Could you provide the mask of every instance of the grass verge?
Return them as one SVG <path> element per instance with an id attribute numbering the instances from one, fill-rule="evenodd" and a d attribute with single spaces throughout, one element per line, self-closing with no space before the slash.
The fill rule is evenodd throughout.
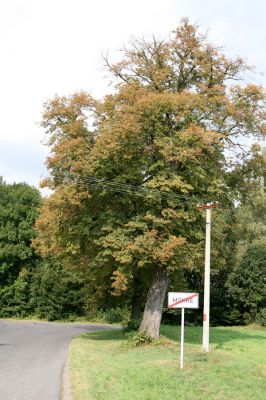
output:
<path id="1" fill-rule="evenodd" d="M 127 347 L 127 335 L 119 331 L 89 333 L 73 340 L 71 345 L 70 356 L 70 372 L 73 400 L 190 400 L 202 399 L 215 400 L 264 400 L 266 391 L 266 328 L 253 326 L 247 327 L 221 327 L 211 328 L 211 351 L 208 355 L 201 352 L 201 327 L 185 327 L 185 368 L 180 372 L 179 365 L 179 348 L 180 332 L 179 327 L 169 326 L 162 326 L 161 333 L 165 338 L 150 345 L 134 348 Z"/>

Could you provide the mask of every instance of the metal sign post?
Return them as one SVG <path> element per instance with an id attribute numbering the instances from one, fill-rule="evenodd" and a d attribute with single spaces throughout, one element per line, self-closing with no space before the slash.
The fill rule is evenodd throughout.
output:
<path id="1" fill-rule="evenodd" d="M 192 308 L 197 309 L 199 306 L 199 294 L 197 293 L 169 292 L 168 295 L 168 307 L 171 308 L 181 308 L 181 338 L 180 361 L 180 369 L 183 369 L 184 363 L 184 318 L 185 308 Z"/>
<path id="2" fill-rule="evenodd" d="M 180 369 L 183 369 L 184 361 L 184 309 L 182 306 L 181 319 L 181 342 L 180 359 Z"/>

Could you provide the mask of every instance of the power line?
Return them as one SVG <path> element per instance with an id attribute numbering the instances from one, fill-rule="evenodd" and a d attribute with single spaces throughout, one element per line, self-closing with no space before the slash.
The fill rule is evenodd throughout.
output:
<path id="1" fill-rule="evenodd" d="M 99 190 L 104 190 L 121 193 L 121 194 L 134 195 L 144 197 L 159 197 L 166 200 L 182 201 L 183 202 L 193 201 L 197 202 L 201 199 L 194 195 L 187 195 L 167 192 L 139 185 L 135 186 L 131 184 L 127 184 L 108 180 L 104 179 L 100 179 L 92 176 L 79 176 L 74 174 L 68 173 L 63 173 L 58 180 L 63 178 L 70 178 L 74 182 L 78 184 L 82 184 L 94 189 Z M 55 177 L 55 181 L 58 181 Z"/>

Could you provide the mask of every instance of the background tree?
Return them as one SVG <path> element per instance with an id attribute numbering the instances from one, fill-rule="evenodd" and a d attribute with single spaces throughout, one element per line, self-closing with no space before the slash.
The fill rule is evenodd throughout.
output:
<path id="1" fill-rule="evenodd" d="M 28 308 L 29 293 L 30 273 L 31 269 L 36 265 L 38 258 L 31 247 L 31 241 L 34 236 L 34 225 L 37 214 L 37 209 L 41 203 L 41 197 L 38 190 L 24 183 L 16 184 L 6 184 L 1 178 L 0 183 L 0 313 L 5 316 L 16 313 L 20 313 L 21 309 L 25 315 Z"/>
<path id="2" fill-rule="evenodd" d="M 260 182 L 254 182 L 253 189 L 250 193 L 249 200 L 240 206 L 238 208 L 233 229 L 235 234 L 236 242 L 234 254 L 233 267 L 231 270 L 226 283 L 226 287 L 230 297 L 231 307 L 238 318 L 238 323 L 245 323 L 254 322 L 259 313 L 266 305 L 265 257 L 266 233 L 265 225 L 266 221 L 266 207 L 264 189 L 260 187 Z"/>
<path id="3" fill-rule="evenodd" d="M 37 209 L 41 203 L 41 197 L 38 190 L 26 184 L 15 184 L 9 185 L 1 180 L 0 185 L 0 273 L 0 286 L 14 282 L 22 268 L 30 265 L 36 257 L 30 246 L 34 233 L 34 224 L 37 214 Z"/>
<path id="4" fill-rule="evenodd" d="M 47 161 L 50 178 L 43 183 L 55 191 L 46 201 L 36 226 L 38 233 L 36 244 L 42 254 L 54 254 L 65 263 L 86 270 L 88 275 L 96 277 L 98 287 L 111 277 L 113 293 L 118 295 L 133 287 L 139 277 L 148 289 L 146 305 L 140 329 L 147 332 L 151 337 L 158 337 L 165 293 L 173 275 L 182 268 L 194 268 L 202 257 L 203 217 L 196 209 L 197 202 L 219 201 L 228 206 L 241 194 L 242 171 L 246 156 L 230 158 L 225 157 L 225 148 L 240 149 L 238 141 L 245 136 L 260 136 L 264 131 L 264 93 L 261 88 L 252 84 L 233 85 L 248 69 L 242 59 L 230 60 L 218 49 L 208 43 L 206 37 L 200 34 L 195 26 L 184 19 L 168 40 L 135 40 L 129 47 L 124 49 L 121 62 L 113 65 L 106 59 L 107 68 L 119 79 L 115 92 L 99 102 L 82 92 L 69 97 L 56 98 L 45 105 L 43 124 L 49 136 L 51 154 Z"/>
<path id="5" fill-rule="evenodd" d="M 50 320 L 71 319 L 86 315 L 85 302 L 85 285 L 81 275 L 68 270 L 64 268 L 53 260 L 44 259 L 39 261 L 31 276 L 31 281 L 29 287 L 29 300 L 28 307 L 32 314 L 35 314 L 38 318 L 42 318 Z"/>
<path id="6" fill-rule="evenodd" d="M 38 190 L 24 183 L 12 184 L 6 184 L 1 178 L 0 183 L 0 317 L 24 317 L 33 315 L 51 320 L 55 319 L 68 318 L 72 315 L 86 315 L 84 288 L 85 284 L 80 275 L 75 272 L 64 269 L 53 259 L 41 259 L 32 248 L 31 243 L 35 235 L 34 225 L 41 202 L 41 196 Z"/>
<path id="7" fill-rule="evenodd" d="M 237 310 L 241 318 L 240 323 L 246 323 L 255 322 L 260 310 L 266 307 L 266 282 L 265 278 L 266 274 L 266 251 L 264 245 L 252 243 L 254 244 L 249 244 L 240 262 L 234 268 L 229 277 L 227 284 L 229 288 L 229 292 L 233 300 L 232 303 L 235 310 Z"/>

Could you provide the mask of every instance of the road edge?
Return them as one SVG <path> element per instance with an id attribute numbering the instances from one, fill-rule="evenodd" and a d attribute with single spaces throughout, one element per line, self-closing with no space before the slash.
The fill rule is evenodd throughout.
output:
<path id="1" fill-rule="evenodd" d="M 69 369 L 69 350 L 68 353 L 67 358 L 63 371 L 62 381 L 61 400 L 71 400 L 73 399 L 72 394 L 70 378 Z"/>
<path id="2" fill-rule="evenodd" d="M 70 363 L 70 349 L 72 341 L 72 340 L 76 338 L 77 337 L 72 337 L 72 338 L 69 343 L 68 348 L 67 358 L 63 369 L 62 376 L 61 393 L 60 400 L 73 400 L 72 387 L 71 388 L 70 369 L 69 367 Z M 94 324 L 94 326 L 99 327 L 97 326 L 102 327 L 104 331 L 113 330 L 119 330 L 123 329 L 122 325 L 104 324 L 100 324 L 98 325 Z M 80 336 L 82 336 L 82 335 L 87 332 L 83 332 Z"/>

